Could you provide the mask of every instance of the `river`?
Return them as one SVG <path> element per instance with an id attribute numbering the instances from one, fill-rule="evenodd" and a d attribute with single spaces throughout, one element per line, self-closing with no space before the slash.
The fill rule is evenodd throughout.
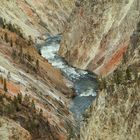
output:
<path id="1" fill-rule="evenodd" d="M 84 112 L 91 104 L 95 98 L 96 96 L 97 86 L 96 75 L 87 71 L 81 70 L 68 65 L 64 59 L 60 56 L 59 57 L 58 53 L 60 46 L 61 36 L 59 35 L 55 36 L 49 36 L 47 39 L 45 44 L 41 47 L 40 52 L 42 56 L 48 60 L 48 62 L 52 64 L 52 66 L 53 66 L 61 70 L 63 74 L 67 79 L 73 83 L 73 87 L 77 95 L 77 96 L 73 98 L 72 104 L 70 106 L 70 110 L 76 115 L 74 116 L 80 120 L 81 120 L 82 116 L 82 115 Z"/>

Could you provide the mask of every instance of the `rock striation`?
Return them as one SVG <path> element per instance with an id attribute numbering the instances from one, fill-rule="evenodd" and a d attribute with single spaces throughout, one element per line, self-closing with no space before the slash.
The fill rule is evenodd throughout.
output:
<path id="1" fill-rule="evenodd" d="M 131 37 L 131 41 L 128 48 L 127 52 L 118 68 L 111 74 L 105 78 L 99 80 L 99 94 L 96 100 L 91 108 L 85 113 L 86 115 L 85 120 L 85 124 L 81 130 L 81 136 L 80 140 L 115 140 L 139 140 L 140 138 L 140 133 L 139 135 L 140 127 L 140 68 L 139 70 L 140 64 L 140 29 L 140 23 L 139 23 L 136 29 Z"/>
<path id="2" fill-rule="evenodd" d="M 70 0 L 35 0 L 29 1 L 31 0 L 13 0 L 11 1 L 7 0 L 3 0 L 5 1 L 0 1 L 0 13 L 1 17 L 5 18 L 6 21 L 19 26 L 26 36 L 30 35 L 33 37 L 37 37 L 42 35 L 47 32 L 53 34 L 61 33 L 70 14 L 73 6 L 74 6 L 74 0 L 68 1 Z"/>
<path id="3" fill-rule="evenodd" d="M 63 39 L 61 43 L 61 47 L 59 53 L 70 65 L 83 69 L 87 69 L 97 74 L 106 75 L 112 72 L 117 66 L 120 62 L 124 53 L 128 47 L 130 36 L 133 32 L 139 19 L 140 6 L 140 2 L 137 0 L 127 0 L 123 1 L 119 0 L 115 1 L 111 0 L 93 0 L 95 1 L 87 0 L 79 1 L 78 2 L 77 6 L 73 11 L 69 18 L 69 22 L 66 27 L 63 33 Z"/>

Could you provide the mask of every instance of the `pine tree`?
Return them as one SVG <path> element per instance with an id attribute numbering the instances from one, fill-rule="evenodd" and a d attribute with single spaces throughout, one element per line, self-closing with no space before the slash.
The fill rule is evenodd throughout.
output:
<path id="1" fill-rule="evenodd" d="M 134 79 L 137 80 L 138 78 L 138 72 L 137 67 L 132 70 L 134 71 L 132 71 L 134 75 Z"/>
<path id="2" fill-rule="evenodd" d="M 33 43 L 32 37 L 29 35 L 28 45 L 31 46 Z"/>
<path id="3" fill-rule="evenodd" d="M 7 75 L 7 79 L 9 80 L 11 76 L 10 71 L 9 71 Z"/>
<path id="4" fill-rule="evenodd" d="M 0 17 L 0 27 L 4 28 L 5 25 L 4 22 L 3 18 Z"/>
<path id="5" fill-rule="evenodd" d="M 16 50 L 12 49 L 12 58 L 15 59 L 17 55 L 16 52 Z"/>
<path id="6" fill-rule="evenodd" d="M 17 97 L 15 96 L 14 95 L 13 103 L 16 109 L 17 112 L 19 110 L 18 101 Z"/>
<path id="7" fill-rule="evenodd" d="M 126 64 L 127 60 L 127 54 L 124 54 L 123 57 L 123 63 Z"/>
<path id="8" fill-rule="evenodd" d="M 4 79 L 3 88 L 6 93 L 8 91 L 7 87 L 7 83 L 6 79 Z"/>
<path id="9" fill-rule="evenodd" d="M 98 81 L 99 87 L 100 90 L 106 89 L 106 87 L 107 87 L 105 78 L 102 78 Z"/>
<path id="10" fill-rule="evenodd" d="M 19 58 L 20 56 L 20 62 L 24 62 L 23 57 L 23 50 L 22 46 L 18 46 L 20 47 Z"/>
<path id="11" fill-rule="evenodd" d="M 114 80 L 116 84 L 121 84 L 123 79 L 123 74 L 121 70 L 117 69 L 116 71 L 115 69 L 114 76 Z"/>
<path id="12" fill-rule="evenodd" d="M 17 98 L 18 101 L 21 105 L 22 101 L 22 94 L 20 93 L 18 93 Z"/>
<path id="13" fill-rule="evenodd" d="M 39 69 L 39 60 L 37 58 L 36 62 L 36 66 L 35 67 L 37 68 L 35 68 L 37 72 Z"/>
<path id="14" fill-rule="evenodd" d="M 12 32 L 14 32 L 12 23 L 10 22 L 8 25 L 8 30 Z"/>
<path id="15" fill-rule="evenodd" d="M 27 55 L 28 58 L 28 61 L 31 62 L 31 57 L 28 53 L 28 57 Z"/>
<path id="16" fill-rule="evenodd" d="M 40 109 L 39 114 L 40 117 L 43 117 L 43 111 L 44 110 Z"/>
<path id="17" fill-rule="evenodd" d="M 30 99 L 28 95 L 26 94 L 24 97 L 24 103 L 28 106 L 30 103 Z"/>
<path id="18" fill-rule="evenodd" d="M 137 31 L 140 32 L 140 21 L 137 25 Z"/>
<path id="19" fill-rule="evenodd" d="M 0 83 L 3 84 L 3 78 L 1 74 L 0 77 Z"/>
<path id="20" fill-rule="evenodd" d="M 33 99 L 31 103 L 31 108 L 34 110 L 36 110 L 35 104 Z"/>
<path id="21" fill-rule="evenodd" d="M 129 68 L 127 68 L 126 73 L 126 80 L 131 80 L 131 73 Z"/>
<path id="22" fill-rule="evenodd" d="M 11 38 L 10 42 L 10 46 L 13 47 L 13 42 Z"/>
<path id="23" fill-rule="evenodd" d="M 9 42 L 7 33 L 5 33 L 5 40 L 7 44 Z"/>

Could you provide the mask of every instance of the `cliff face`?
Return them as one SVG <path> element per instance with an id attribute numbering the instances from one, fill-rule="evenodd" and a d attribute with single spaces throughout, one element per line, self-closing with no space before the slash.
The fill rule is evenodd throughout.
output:
<path id="1" fill-rule="evenodd" d="M 31 38 L 41 38 L 44 34 L 48 33 L 55 34 L 63 32 L 63 39 L 61 43 L 60 55 L 64 57 L 70 65 L 83 69 L 87 69 L 101 75 L 111 74 L 106 78 L 99 78 L 99 95 L 91 108 L 85 114 L 85 119 L 83 128 L 81 128 L 81 135 L 80 140 L 122 140 L 126 139 L 131 140 L 136 140 L 140 138 L 139 129 L 140 123 L 140 117 L 139 113 L 140 109 L 140 67 L 140 24 L 137 24 L 139 20 L 140 5 L 139 0 L 93 0 L 75 0 L 50 0 L 0 0 L 0 15 L 4 19 L 5 25 L 0 17 L 0 115 L 4 117 L 0 121 L 0 128 L 6 132 L 3 136 L 7 140 L 7 134 L 18 138 L 21 133 L 20 139 L 33 139 L 44 140 L 44 138 L 51 140 L 66 140 L 76 135 L 74 118 L 68 108 L 71 101 L 68 97 L 73 96 L 73 90 L 68 88 L 65 83 L 68 83 L 60 71 L 56 69 L 37 53 L 34 47 L 35 45 Z M 121 59 L 129 46 L 128 53 L 124 56 L 122 64 Z M 117 67 L 120 62 L 121 64 L 116 71 L 110 74 Z M 24 38 L 31 35 L 30 39 Z M 17 133 L 13 133 L 15 129 Z M 21 31 L 19 33 L 19 27 Z"/>
<path id="2" fill-rule="evenodd" d="M 100 89 L 98 97 L 91 108 L 86 112 L 85 124 L 83 128 L 81 130 L 81 140 L 116 140 L 139 140 L 140 138 L 140 83 L 140 24 L 139 22 L 137 29 L 131 37 L 131 43 L 129 44 L 129 48 L 120 66 L 111 74 L 107 77 L 103 79 L 100 79 L 99 84 L 100 82 L 99 87 Z"/>
<path id="3" fill-rule="evenodd" d="M 6 26 L 0 26 L 0 117 L 4 116 L 8 118 L 13 120 L 13 122 L 18 123 L 31 134 L 32 139 L 44 140 L 44 138 L 51 140 L 66 140 L 69 136 L 69 131 L 74 127 L 75 123 L 71 112 L 69 111 L 68 104 L 71 100 L 67 97 L 72 97 L 73 91 L 66 86 L 67 81 L 61 73 L 60 70 L 56 69 L 49 64 L 48 61 L 41 57 L 34 47 L 34 43 L 30 40 L 27 40 L 17 33 L 17 29 L 14 29 L 15 31 L 8 30 L 14 28 L 6 24 Z M 12 132 L 17 128 L 11 127 L 12 121 L 9 127 L 8 125 L 5 131 L 11 135 L 13 135 L 9 131 L 10 127 Z M 20 131 L 16 132 L 18 133 L 14 133 L 15 137 L 19 137 Z"/>
<path id="4" fill-rule="evenodd" d="M 70 0 L 31 0 L 33 1 L 27 0 L 13 0 L 11 1 L 7 0 L 3 0 L 5 1 L 0 1 L 0 13 L 1 17 L 5 18 L 6 21 L 9 22 L 7 21 L 13 22 L 11 23 L 17 25 L 21 28 L 25 35 L 30 35 L 33 37 L 39 36 L 46 32 L 50 33 L 55 34 L 62 32 L 64 26 L 67 21 L 67 17 L 68 18 L 73 6 L 74 6 L 74 0 L 68 1 Z"/>
<path id="5" fill-rule="evenodd" d="M 76 67 L 83 69 L 87 69 L 96 73 L 99 74 L 105 75 L 109 73 L 114 70 L 119 63 L 121 59 L 123 54 L 126 50 L 128 46 L 130 36 L 134 30 L 135 27 L 138 21 L 140 8 L 139 7 L 140 4 L 138 0 L 114 1 L 103 0 L 99 1 L 84 0 L 82 1 L 77 1 L 76 7 L 73 11 L 69 19 L 69 23 L 65 29 L 64 34 L 63 32 L 64 37 L 61 43 L 61 48 L 59 52 L 61 56 L 62 56 L 66 59 L 68 63 Z"/>
<path id="6" fill-rule="evenodd" d="M 139 55 L 140 49 L 140 24 L 138 23 L 140 20 L 139 14 L 140 12 L 140 4 L 138 0 L 116 1 L 108 1 L 104 0 L 98 1 L 92 1 L 88 0 L 88 1 L 77 2 L 77 6 L 70 16 L 69 23 L 66 28 L 63 34 L 64 35 L 63 39 L 61 43 L 61 48 L 59 52 L 61 56 L 65 58 L 69 64 L 82 69 L 87 69 L 96 73 L 104 76 L 109 75 L 105 78 L 99 78 L 99 91 L 98 96 L 95 101 L 93 105 L 85 113 L 85 117 L 84 124 L 81 130 L 80 140 L 125 140 L 123 139 L 134 140 L 132 139 L 138 140 L 140 137 L 139 130 L 140 132 L 140 93 L 140 73 L 139 69 L 140 63 L 140 59 Z M 128 50 L 125 56 L 124 53 Z M 121 63 L 122 57 L 123 61 Z"/>
<path id="7" fill-rule="evenodd" d="M 33 139 L 44 140 L 44 138 L 50 140 L 65 140 L 69 138 L 69 133 L 75 124 L 72 113 L 69 110 L 68 105 L 71 99 L 67 97 L 72 97 L 73 91 L 65 85 L 68 82 L 58 69 L 54 68 L 51 64 L 38 53 L 35 47 L 34 39 L 38 37 L 42 40 L 42 35 L 47 33 L 54 34 L 60 33 L 63 29 L 65 23 L 72 9 L 73 5 L 73 1 L 63 0 L 19 0 L 14 0 L 10 1 L 6 0 L 4 1 L 0 1 L 0 119 L 2 116 L 8 119 L 0 120 L 0 130 L 6 131 L 1 133 L 0 134 L 0 138 L 12 140 L 19 139 L 24 140 Z M 21 124 L 18 127 L 17 123 Z"/>
<path id="8" fill-rule="evenodd" d="M 7 118 L 1 117 L 0 120 L 0 138 L 3 140 L 14 140 L 18 139 L 23 140 L 31 140 L 31 136 L 28 131 L 27 131 L 23 128 L 17 123 L 16 123 L 13 121 Z M 11 131 L 12 130 L 14 131 Z"/>

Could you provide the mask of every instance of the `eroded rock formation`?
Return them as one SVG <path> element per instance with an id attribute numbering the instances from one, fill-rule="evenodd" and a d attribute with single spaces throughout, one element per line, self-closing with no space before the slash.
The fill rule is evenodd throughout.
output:
<path id="1" fill-rule="evenodd" d="M 99 93 L 97 98 L 93 105 L 85 114 L 84 126 L 81 129 L 81 133 L 80 140 L 122 140 L 126 139 L 131 140 L 138 140 L 140 137 L 139 133 L 140 119 L 139 110 L 140 112 L 140 90 L 139 86 L 140 82 L 139 59 L 140 53 L 140 23 L 139 25 L 140 4 L 139 0 L 89 0 L 13 0 L 4 0 L 0 2 L 0 12 L 1 16 L 4 20 L 4 27 L 0 17 L 0 107 L 0 116 L 6 116 L 0 119 L 0 130 L 4 130 L 5 134 L 0 132 L 0 135 L 6 139 L 10 136 L 20 139 L 34 139 L 42 140 L 46 139 L 51 140 L 55 140 L 80 139 L 76 137 L 75 122 L 71 112 L 69 111 L 68 107 L 71 101 L 68 97 L 73 96 L 73 90 L 68 88 L 65 83 L 67 82 L 60 70 L 55 68 L 46 60 L 39 55 L 35 48 L 35 38 L 39 37 L 42 41 L 42 36 L 48 33 L 52 34 L 63 33 L 63 37 L 59 54 L 64 57 L 68 64 L 83 69 L 87 69 L 100 75 L 109 76 L 106 78 L 99 77 Z M 115 72 L 112 71 L 117 68 L 118 64 L 121 64 Z M 123 55 L 129 47 L 127 54 Z M 121 62 L 122 57 L 123 61 Z"/>
<path id="2" fill-rule="evenodd" d="M 37 139 L 40 140 L 48 139 L 49 140 L 65 140 L 69 138 L 70 132 L 73 128 L 74 124 L 74 120 L 71 112 L 69 111 L 68 106 L 71 99 L 67 97 L 71 97 L 73 93 L 72 89 L 68 88 L 66 85 L 67 80 L 64 77 L 59 70 L 51 66 L 51 65 L 48 61 L 41 57 L 35 48 L 36 43 L 35 38 L 39 36 L 41 38 L 44 33 L 56 34 L 63 30 L 64 24 L 66 22 L 71 10 L 72 2 L 66 1 L 58 1 L 48 1 L 44 0 L 34 1 L 24 1 L 14 0 L 12 1 L 1 1 L 0 4 L 0 60 L 0 117 L 4 116 L 9 119 L 13 120 L 6 130 L 9 135 L 13 135 L 12 134 L 9 129 L 12 131 L 16 130 L 16 128 L 10 125 L 14 124 L 19 123 L 21 128 L 23 128 L 23 131 L 26 130 L 33 140 Z M 21 132 L 17 130 L 17 133 L 14 133 L 15 138 L 20 139 L 19 136 Z M 2 124 L 7 123 L 5 120 Z M 21 138 L 22 140 L 22 133 Z"/>
<path id="3" fill-rule="evenodd" d="M 0 13 L 1 17 L 5 18 L 7 22 L 12 22 L 12 24 L 18 25 L 24 33 L 26 36 L 30 35 L 33 37 L 37 37 L 47 32 L 53 34 L 61 33 L 62 32 L 65 25 L 66 22 L 67 24 L 67 19 L 69 16 L 74 5 L 74 0 L 68 1 L 70 0 L 31 0 L 33 1 L 27 0 L 13 0 L 11 1 L 7 0 L 3 0 L 5 1 L 0 1 Z"/>
<path id="4" fill-rule="evenodd" d="M 85 119 L 85 123 L 86 122 L 84 126 L 81 130 L 81 135 L 80 139 L 83 140 L 135 140 L 139 140 L 140 136 L 140 96 L 140 56 L 140 23 L 139 23 L 136 29 L 131 37 L 131 41 L 129 45 L 129 47 L 126 54 L 123 59 L 123 60 L 119 66 L 114 72 L 104 79 L 100 80 L 99 93 L 98 97 L 91 108 L 85 113 L 87 115 Z"/>
<path id="5" fill-rule="evenodd" d="M 73 11 L 69 19 L 70 23 L 67 26 L 63 34 L 64 36 L 63 40 L 61 43 L 60 55 L 63 56 L 68 63 L 76 67 L 83 69 L 87 69 L 96 73 L 99 74 L 105 75 L 111 72 L 116 68 L 128 46 L 129 42 L 130 36 L 134 30 L 137 23 L 139 19 L 140 5 L 139 0 L 112 1 L 104 0 L 97 1 L 99 0 L 90 1 L 92 0 L 82 0 L 79 4 Z"/>

